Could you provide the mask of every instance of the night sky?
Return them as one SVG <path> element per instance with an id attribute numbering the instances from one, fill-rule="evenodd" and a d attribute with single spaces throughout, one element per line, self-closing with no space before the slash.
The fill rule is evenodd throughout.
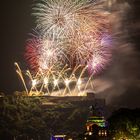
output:
<path id="1" fill-rule="evenodd" d="M 17 90 L 22 90 L 23 88 L 21 82 L 19 82 L 19 79 L 15 71 L 14 61 L 15 63 L 15 61 L 19 63 L 21 67 L 21 68 L 25 69 L 27 68 L 24 56 L 25 43 L 29 36 L 29 34 L 35 26 L 35 20 L 32 15 L 31 17 L 32 9 L 31 9 L 33 2 L 33 0 L 14 0 L 6 1 L 8 0 L 3 0 L 1 3 L 1 9 L 2 19 L 0 19 L 1 35 L 0 55 L 0 92 L 3 92 L 8 94 L 12 93 Z M 140 63 L 139 59 L 140 45 L 140 38 L 139 40 L 140 33 L 139 28 L 140 30 L 139 14 L 140 16 L 140 0 L 125 0 L 130 4 L 132 9 L 131 9 L 129 14 L 128 15 L 127 14 L 128 18 L 130 13 L 130 18 L 127 19 L 129 19 L 127 25 L 129 24 L 128 28 L 129 37 L 127 38 L 129 43 L 133 43 L 134 48 L 137 53 L 137 57 L 136 61 L 132 61 L 129 63 L 136 63 L 136 67 L 134 67 L 138 70 L 136 72 L 137 74 L 135 76 L 135 71 L 131 72 L 128 68 L 128 73 L 133 75 L 134 73 L 135 77 L 138 77 L 137 80 L 139 82 L 140 76 Z M 131 91 L 132 89 L 136 90 L 136 92 L 135 97 L 136 95 L 138 100 L 139 98 L 140 100 L 139 83 L 136 83 L 139 85 L 137 87 L 138 89 L 129 87 L 127 90 Z M 130 98 L 126 95 L 128 94 L 122 94 L 123 98 Z M 121 103 L 121 100 L 117 101 Z M 124 72 L 127 73 L 127 71 Z M 110 79 L 110 74 L 109 77 Z"/>
<path id="2" fill-rule="evenodd" d="M 1 5 L 2 6 L 2 10 L 1 29 L 2 29 L 1 38 L 2 42 L 0 47 L 1 51 L 0 60 L 1 60 L 0 63 L 1 68 L 0 73 L 0 91 L 7 92 L 11 93 L 10 92 L 21 89 L 20 85 L 19 80 L 15 72 L 14 62 L 16 61 L 24 68 L 26 68 L 26 64 L 24 58 L 24 54 L 25 44 L 27 39 L 29 35 L 28 35 L 31 31 L 34 25 L 34 21 L 32 16 L 31 15 L 32 0 L 13 0 L 11 1 L 3 1 Z"/>

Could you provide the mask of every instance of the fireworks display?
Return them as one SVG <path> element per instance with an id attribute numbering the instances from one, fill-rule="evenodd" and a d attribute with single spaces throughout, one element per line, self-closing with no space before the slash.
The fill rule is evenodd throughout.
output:
<path id="1" fill-rule="evenodd" d="M 109 17 L 109 12 L 106 11 L 104 5 L 104 0 L 39 0 L 41 1 L 34 4 L 33 10 L 33 14 L 36 19 L 36 28 L 38 32 L 39 36 L 34 35 L 32 38 L 27 41 L 26 47 L 26 51 L 25 56 L 32 70 L 35 72 L 41 71 L 44 75 L 50 71 L 53 75 L 54 85 L 57 86 L 57 81 L 56 76 L 58 72 L 64 78 L 61 73 L 65 68 L 65 66 L 73 72 L 76 66 L 77 68 L 81 66 L 85 67 L 90 77 L 91 76 L 99 74 L 108 66 L 111 61 L 112 55 L 112 40 L 110 28 Z M 67 88 L 70 81 L 63 78 L 64 84 L 66 82 Z M 64 75 L 72 75 L 68 69 L 67 73 Z M 48 81 L 48 79 L 44 81 Z M 72 73 L 75 74 L 75 72 Z"/>

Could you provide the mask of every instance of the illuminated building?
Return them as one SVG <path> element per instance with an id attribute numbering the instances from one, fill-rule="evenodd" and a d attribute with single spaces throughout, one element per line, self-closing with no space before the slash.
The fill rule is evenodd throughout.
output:
<path id="1" fill-rule="evenodd" d="M 51 136 L 51 140 L 66 140 L 66 135 L 53 135 L 55 136 Z"/>
<path id="2" fill-rule="evenodd" d="M 86 125 L 88 129 L 87 130 L 89 129 L 90 131 L 91 127 L 91 126 L 96 125 L 99 127 L 104 128 L 102 127 L 106 127 L 106 122 L 104 118 L 105 117 L 101 117 L 93 116 L 91 117 L 89 117 L 87 121 Z"/>
<path id="3" fill-rule="evenodd" d="M 104 117 L 94 116 L 92 116 L 88 118 L 86 125 L 86 131 L 85 136 L 92 136 L 103 137 L 107 137 L 108 133 L 107 128 L 107 122 Z"/>
<path id="4" fill-rule="evenodd" d="M 72 140 L 74 139 L 66 135 L 53 135 L 52 137 L 51 135 L 51 140 Z"/>

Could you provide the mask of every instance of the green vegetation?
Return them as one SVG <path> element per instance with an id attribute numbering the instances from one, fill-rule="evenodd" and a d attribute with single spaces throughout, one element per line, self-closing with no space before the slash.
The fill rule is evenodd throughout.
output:
<path id="1" fill-rule="evenodd" d="M 87 111 L 87 107 L 83 108 L 79 108 L 68 102 L 63 103 L 59 103 L 56 105 L 51 107 L 46 105 L 45 107 L 42 102 L 49 102 L 47 98 L 48 97 L 32 97 L 15 95 L 13 96 L 6 96 L 0 97 L 0 138 L 3 140 L 31 140 L 29 139 L 38 140 L 43 140 L 50 139 L 50 135 L 53 134 L 59 134 L 63 133 L 68 134 L 72 133 L 71 134 L 75 135 L 76 132 L 80 132 L 83 131 L 87 116 L 86 117 Z"/>
<path id="2" fill-rule="evenodd" d="M 117 111 L 115 111 L 109 119 L 110 126 L 109 126 L 111 131 L 112 137 L 113 137 L 117 140 L 128 139 L 136 140 L 140 140 L 140 109 L 133 109 L 135 110 L 127 109 L 120 109 Z"/>
<path id="3" fill-rule="evenodd" d="M 3 140 L 46 140 L 50 139 L 50 134 L 69 134 L 73 136 L 78 136 L 81 132 L 81 139 L 82 137 L 82 133 L 84 133 L 86 121 L 88 117 L 89 110 L 88 106 L 84 106 L 80 107 L 81 105 L 76 104 L 71 101 L 60 100 L 56 101 L 56 99 L 52 98 L 43 97 L 39 97 L 19 96 L 19 94 L 14 95 L 10 96 L 4 96 L 4 94 L 1 94 L 0 99 L 0 139 Z M 109 139 L 115 138 L 117 140 L 125 139 L 140 140 L 140 109 L 131 110 L 129 109 L 121 109 L 114 112 L 108 120 L 109 123 L 110 137 Z"/>

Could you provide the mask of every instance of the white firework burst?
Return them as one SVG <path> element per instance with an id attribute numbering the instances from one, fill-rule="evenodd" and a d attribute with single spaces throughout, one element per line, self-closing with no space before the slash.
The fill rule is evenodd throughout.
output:
<path id="1" fill-rule="evenodd" d="M 54 41 L 46 39 L 43 39 L 42 42 L 42 44 L 40 48 L 39 47 L 39 52 L 40 56 L 38 60 L 39 66 L 40 69 L 45 70 L 49 69 L 50 67 L 54 65 L 55 66 L 63 65 L 63 64 L 67 59 L 67 57 L 64 52 L 65 47 L 59 47 L 62 45 L 61 42 Z"/>
<path id="2" fill-rule="evenodd" d="M 107 19 L 103 18 L 107 16 L 101 12 L 101 8 L 99 3 L 101 0 L 97 3 L 97 0 L 41 0 L 41 2 L 36 4 L 34 8 L 34 14 L 37 20 L 37 28 L 39 28 L 43 36 L 47 36 L 51 37 L 53 36 L 58 39 L 59 38 L 70 38 L 74 34 L 78 32 L 81 33 L 80 31 L 83 30 L 93 30 L 96 32 L 101 30 L 101 28 L 104 28 L 105 20 Z M 102 18 L 102 22 L 101 20 Z"/>

